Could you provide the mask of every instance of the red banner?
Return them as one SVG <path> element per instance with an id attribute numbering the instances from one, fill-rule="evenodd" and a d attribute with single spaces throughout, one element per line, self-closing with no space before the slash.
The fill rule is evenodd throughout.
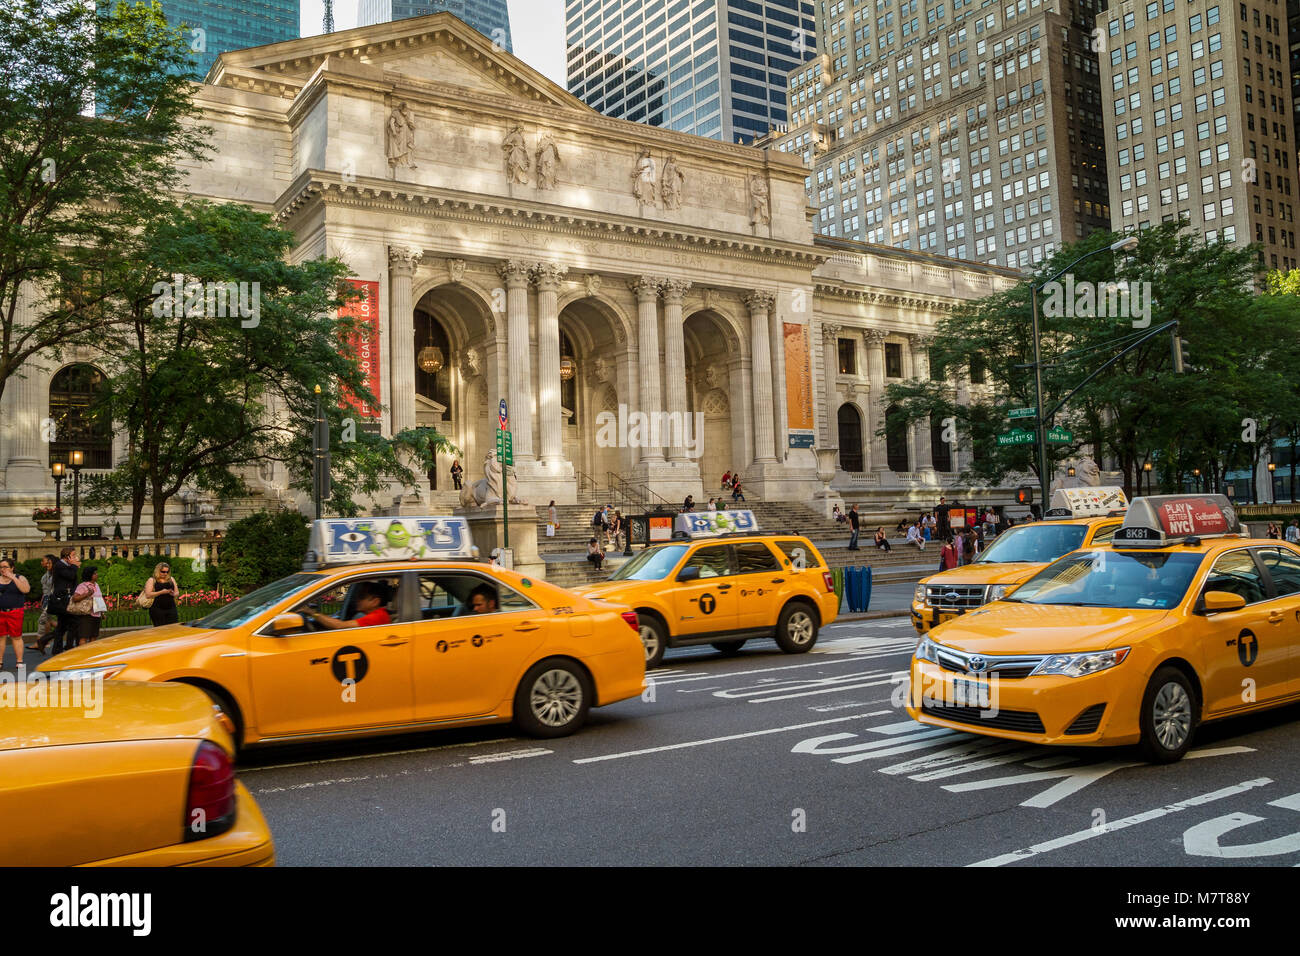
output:
<path id="1" fill-rule="evenodd" d="M 346 304 L 340 310 L 340 317 L 357 320 L 357 329 L 349 335 L 348 345 L 358 357 L 363 377 L 370 391 L 378 400 L 382 402 L 381 375 L 378 282 L 349 279 L 352 285 L 365 295 Z M 345 387 L 341 389 L 340 409 L 352 409 L 361 419 L 378 420 L 382 417 L 382 409 L 361 400 Z"/>
<path id="2" fill-rule="evenodd" d="M 1159 504 L 1158 513 L 1159 519 L 1167 536 L 1213 535 L 1229 533 L 1233 530 L 1227 517 L 1216 502 L 1205 498 L 1177 497 Z"/>

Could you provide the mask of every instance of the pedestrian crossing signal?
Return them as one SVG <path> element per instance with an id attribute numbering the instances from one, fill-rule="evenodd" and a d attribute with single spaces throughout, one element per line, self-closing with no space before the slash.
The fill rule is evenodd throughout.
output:
<path id="1" fill-rule="evenodd" d="M 1021 505 L 1028 505 L 1032 503 L 1033 499 L 1033 493 L 1032 488 L 1025 486 L 1017 489 L 1016 494 L 1016 502 Z"/>

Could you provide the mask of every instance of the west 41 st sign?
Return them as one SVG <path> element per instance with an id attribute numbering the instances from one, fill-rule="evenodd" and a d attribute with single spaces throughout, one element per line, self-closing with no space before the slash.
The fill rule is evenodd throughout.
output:
<path id="1" fill-rule="evenodd" d="M 513 453 L 512 432 L 503 430 L 498 430 L 496 448 L 498 461 L 505 465 L 513 465 Z"/>
<path id="2" fill-rule="evenodd" d="M 1022 429 L 1013 429 L 997 436 L 997 444 L 1000 446 L 1007 446 L 1025 444 L 1032 444 L 1035 440 L 1033 432 Z"/>

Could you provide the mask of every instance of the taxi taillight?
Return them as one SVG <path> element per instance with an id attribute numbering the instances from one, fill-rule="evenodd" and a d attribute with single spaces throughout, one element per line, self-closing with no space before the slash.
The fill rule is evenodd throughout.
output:
<path id="1" fill-rule="evenodd" d="M 188 842 L 211 837 L 229 830 L 235 821 L 236 809 L 235 771 L 231 759 L 224 749 L 210 741 L 200 742 L 191 767 L 184 821 L 184 840 Z"/>
<path id="2" fill-rule="evenodd" d="M 823 571 L 823 578 L 827 593 L 834 593 L 834 583 L 832 574 L 828 571 Z"/>
<path id="3" fill-rule="evenodd" d="M 634 611 L 626 611 L 621 614 L 622 619 L 635 631 L 639 633 L 639 621 L 637 613 Z"/>

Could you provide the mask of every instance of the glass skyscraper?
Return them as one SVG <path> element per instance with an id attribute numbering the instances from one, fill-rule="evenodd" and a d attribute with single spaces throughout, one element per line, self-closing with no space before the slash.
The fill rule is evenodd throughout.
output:
<path id="1" fill-rule="evenodd" d="M 513 52 L 512 48 L 507 0 L 359 0 L 357 26 L 363 26 L 443 12 L 449 12 L 482 33 L 508 52 Z"/>
<path id="2" fill-rule="evenodd" d="M 787 122 L 787 74 L 815 54 L 814 4 L 803 0 L 566 0 L 567 72 L 569 92 L 606 115 L 734 142 L 749 141 Z"/>
<path id="3" fill-rule="evenodd" d="M 170 25 L 186 25 L 194 49 L 195 73 L 197 77 L 205 76 L 218 55 L 224 52 L 295 39 L 300 36 L 300 0 L 158 0 Z"/>

